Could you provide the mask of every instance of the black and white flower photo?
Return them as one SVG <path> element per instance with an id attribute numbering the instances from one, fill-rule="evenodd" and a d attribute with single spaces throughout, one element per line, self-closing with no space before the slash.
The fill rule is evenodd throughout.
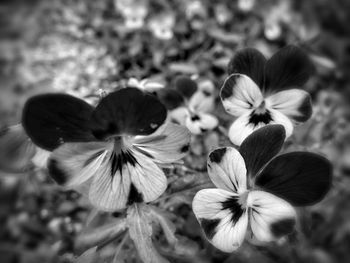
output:
<path id="1" fill-rule="evenodd" d="M 100 0 L 5 0 L 0 5 L 0 263 L 225 263 L 235 262 L 256 263 L 333 263 L 350 261 L 350 230 L 350 6 L 347 0 L 326 1 L 258 0 Z"/>

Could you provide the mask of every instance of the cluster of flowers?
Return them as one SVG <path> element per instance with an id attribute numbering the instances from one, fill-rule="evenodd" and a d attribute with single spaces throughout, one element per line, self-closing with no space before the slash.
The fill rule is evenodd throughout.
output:
<path id="1" fill-rule="evenodd" d="M 217 248 L 226 252 L 232 252 L 241 245 L 246 235 L 249 221 L 253 237 L 265 242 L 276 240 L 292 232 L 296 224 L 296 211 L 292 206 L 305 206 L 314 204 L 323 198 L 331 187 L 332 167 L 328 160 L 317 154 L 306 152 L 291 152 L 278 155 L 287 137 L 291 135 L 295 124 L 306 121 L 313 114 L 309 93 L 296 88 L 304 84 L 314 69 L 308 58 L 299 48 L 288 45 L 268 60 L 257 50 L 245 49 L 237 53 L 229 64 L 229 75 L 220 91 L 221 100 L 226 111 L 237 118 L 229 128 L 229 138 L 239 149 L 228 146 L 216 149 L 209 154 L 207 165 L 209 177 L 217 188 L 200 190 L 193 199 L 193 210 L 208 240 Z M 167 187 L 167 178 L 161 168 L 178 161 L 185 156 L 190 146 L 190 133 L 196 134 L 213 129 L 218 125 L 218 119 L 209 113 L 215 106 L 215 87 L 206 81 L 200 86 L 188 78 L 178 78 L 173 89 L 146 82 L 129 81 L 129 86 L 105 95 L 95 107 L 78 98 L 65 94 L 46 94 L 34 96 L 27 101 L 23 110 L 22 126 L 32 142 L 40 148 L 50 152 L 47 164 L 49 174 L 59 184 L 69 189 L 74 189 L 88 197 L 92 205 L 100 210 L 111 212 L 129 207 L 135 203 L 152 202 L 164 193 Z"/>

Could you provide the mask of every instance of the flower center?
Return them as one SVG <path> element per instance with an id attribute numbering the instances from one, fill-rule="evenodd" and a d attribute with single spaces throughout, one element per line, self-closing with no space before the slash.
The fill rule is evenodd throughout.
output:
<path id="1" fill-rule="evenodd" d="M 266 108 L 266 104 L 264 99 L 259 106 L 255 109 L 254 113 L 260 115 L 265 114 L 267 110 Z"/>
<path id="2" fill-rule="evenodd" d="M 247 200 L 249 192 L 250 191 L 247 191 L 243 193 L 239 196 L 237 203 L 238 201 L 238 203 L 241 207 L 242 209 L 246 209 L 247 207 Z"/>
<path id="3" fill-rule="evenodd" d="M 258 107 L 252 112 L 249 119 L 249 123 L 254 124 L 252 125 L 256 126 L 262 123 L 267 124 L 268 124 L 272 121 L 272 117 L 270 111 L 266 108 L 266 104 L 265 101 L 262 101 Z"/>

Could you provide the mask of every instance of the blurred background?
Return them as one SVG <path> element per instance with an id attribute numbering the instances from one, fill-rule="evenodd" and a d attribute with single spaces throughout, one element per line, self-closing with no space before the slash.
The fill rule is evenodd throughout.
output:
<path id="1" fill-rule="evenodd" d="M 300 211 L 300 227 L 298 234 L 278 243 L 265 246 L 246 244 L 233 255 L 221 253 L 206 242 L 191 211 L 191 202 L 194 192 L 175 195 L 159 204 L 176 226 L 176 234 L 183 245 L 175 249 L 167 247 L 162 236 L 155 231 L 155 244 L 160 253 L 173 262 L 318 262 L 322 263 L 345 262 L 350 260 L 350 73 L 350 0 L 316 0 L 310 1 L 294 0 L 214 0 L 107 0 L 103 1 L 83 0 L 2 0 L 0 6 L 0 129 L 20 123 L 22 107 L 27 98 L 36 94 L 51 92 L 65 92 L 95 102 L 101 92 L 113 90 L 127 82 L 131 76 L 140 80 L 148 78 L 171 87 L 176 76 L 183 75 L 209 80 L 214 84 L 217 94 L 226 76 L 227 63 L 236 51 L 245 47 L 255 47 L 268 57 L 287 44 L 299 45 L 308 53 L 316 66 L 316 73 L 304 88 L 313 96 L 314 115 L 307 123 L 297 128 L 292 138 L 287 141 L 286 150 L 308 150 L 326 155 L 334 165 L 333 188 L 324 201 L 317 205 Z M 43 158 L 39 156 L 34 163 L 32 150 L 22 145 L 13 145 L 6 139 L 0 138 L 0 263 L 75 262 L 75 256 L 81 254 L 91 241 L 81 233 L 94 233 L 101 226 L 119 216 L 103 214 L 86 230 L 85 223 L 91 209 L 85 200 L 76 193 L 63 191 L 47 176 L 46 170 L 37 164 Z M 186 168 L 169 171 L 175 176 L 188 179 L 169 184 L 169 192 L 193 185 L 205 177 L 205 162 L 208 151 L 217 145 L 229 145 L 228 140 L 218 130 L 193 138 L 191 153 L 186 159 Z M 121 250 L 121 262 L 139 262 L 136 252 L 131 243 Z M 111 262 L 118 240 L 104 247 L 99 262 Z M 226 128 L 233 119 L 224 112 L 218 99 L 215 114 Z M 5 147 L 14 147 L 13 156 L 4 155 Z"/>

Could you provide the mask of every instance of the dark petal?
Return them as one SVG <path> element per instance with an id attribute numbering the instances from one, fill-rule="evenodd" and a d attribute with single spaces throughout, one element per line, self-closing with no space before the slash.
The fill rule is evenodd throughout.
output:
<path id="1" fill-rule="evenodd" d="M 295 206 L 302 206 L 311 205 L 318 202 L 326 195 L 330 188 L 332 179 L 332 165 L 327 159 L 317 154 L 305 152 L 292 152 L 275 157 L 256 178 L 256 185 L 273 194 L 282 198 Z"/>
<path id="2" fill-rule="evenodd" d="M 248 48 L 238 51 L 229 63 L 228 68 L 228 74 L 230 75 L 236 73 L 243 74 L 248 76 L 261 88 L 264 82 L 264 71 L 266 60 L 262 53 L 255 49 L 251 48 Z"/>
<path id="3" fill-rule="evenodd" d="M 136 88 L 125 88 L 112 93 L 103 98 L 93 113 L 91 119 L 91 129 L 96 138 L 103 139 L 113 135 L 119 135 L 123 134 L 134 135 L 147 135 L 152 133 L 157 130 L 159 126 L 163 124 L 167 115 L 166 109 L 156 96 L 146 92 L 144 92 Z"/>
<path id="4" fill-rule="evenodd" d="M 22 124 L 27 134 L 36 145 L 46 150 L 52 151 L 64 142 L 86 142 L 95 140 L 89 129 L 89 121 L 93 108 L 93 107 L 84 101 L 72 96 L 64 94 L 46 94 L 35 96 L 27 100 L 22 113 Z"/>
<path id="5" fill-rule="evenodd" d="M 272 158 L 278 154 L 282 147 L 286 137 L 285 128 L 281 125 L 267 125 L 257 130 L 247 137 L 242 143 L 239 150 L 245 162 L 247 170 L 247 175 L 251 177 L 255 177 L 258 173 Z"/>
<path id="6" fill-rule="evenodd" d="M 196 82 L 189 78 L 188 77 L 180 76 L 181 77 L 177 77 L 175 81 L 175 87 L 185 98 L 189 98 L 196 92 L 198 87 L 197 86 Z"/>
<path id="7" fill-rule="evenodd" d="M 311 61 L 307 55 L 299 48 L 295 46 L 288 46 L 283 48 L 272 56 L 266 63 L 265 74 L 265 80 L 264 89 L 273 91 L 285 89 L 296 86 L 300 87 L 307 81 L 314 71 L 314 67 Z"/>
<path id="8" fill-rule="evenodd" d="M 184 103 L 184 98 L 177 90 L 168 88 L 165 88 L 154 91 L 154 93 L 164 105 L 168 110 L 172 110 L 180 106 Z"/>

